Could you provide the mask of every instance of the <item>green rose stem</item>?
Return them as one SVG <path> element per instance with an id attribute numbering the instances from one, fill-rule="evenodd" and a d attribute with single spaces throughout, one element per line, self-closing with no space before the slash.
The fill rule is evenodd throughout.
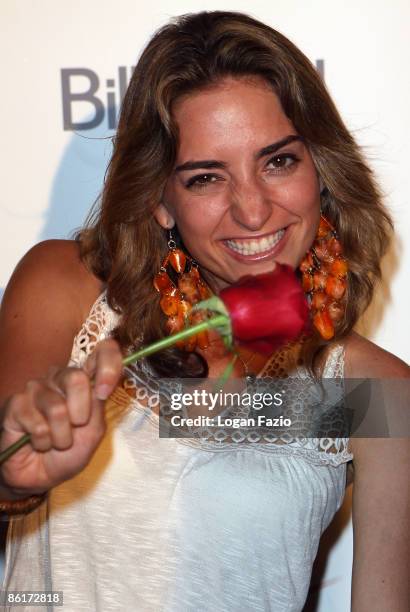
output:
<path id="1" fill-rule="evenodd" d="M 173 345 L 177 342 L 188 338 L 201 332 L 214 328 L 220 331 L 224 337 L 230 332 L 230 318 L 222 313 L 207 320 L 185 329 L 170 336 L 160 339 L 147 347 L 143 348 L 123 359 L 123 365 L 125 366 L 135 362 L 140 359 L 151 355 Z"/>
<path id="2" fill-rule="evenodd" d="M 161 339 L 129 355 L 123 359 L 123 365 L 126 366 L 136 362 L 140 359 L 147 357 L 168 347 L 173 346 L 176 342 L 184 340 L 200 332 L 211 329 L 215 329 L 220 332 L 227 346 L 231 346 L 232 342 L 231 325 L 229 316 L 226 314 L 219 314 L 200 323 L 182 330 L 170 336 Z M 0 465 L 2 464 L 22 447 L 30 441 L 30 434 L 26 433 L 15 442 L 0 453 Z M 199 307 L 200 303 L 195 306 Z"/>

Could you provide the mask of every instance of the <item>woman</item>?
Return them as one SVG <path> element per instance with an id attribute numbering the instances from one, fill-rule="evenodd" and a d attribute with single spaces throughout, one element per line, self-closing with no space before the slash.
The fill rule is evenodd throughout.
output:
<path id="1" fill-rule="evenodd" d="M 333 313 L 334 337 L 319 325 L 314 338 L 268 357 L 240 348 L 233 375 L 278 373 L 281 366 L 290 375 L 300 367 L 325 377 L 409 378 L 409 369 L 403 362 L 351 331 L 370 299 L 391 224 L 370 171 L 310 62 L 287 39 L 267 26 L 241 14 L 218 12 L 184 16 L 158 31 L 142 54 L 127 91 L 99 212 L 76 241 L 50 241 L 33 248 L 17 267 L 5 296 L 2 313 L 2 450 L 28 431 L 32 440 L 2 466 L 1 500 L 11 513 L 21 499 L 22 514 L 10 524 L 4 589 L 63 591 L 66 610 L 302 610 L 319 539 L 343 500 L 347 462 L 354 462 L 354 559 L 351 610 L 407 610 L 405 568 L 406 447 L 402 440 L 335 439 L 327 450 L 320 445 L 308 452 L 286 445 L 235 446 L 197 445 L 158 437 L 158 421 L 149 388 L 155 376 L 189 376 L 201 372 L 217 378 L 224 370 L 231 356 L 217 336 L 210 336 L 210 346 L 197 345 L 195 353 L 173 349 L 154 357 L 120 383 L 122 352 L 153 340 L 175 327 L 175 320 L 164 317 L 152 282 L 174 244 L 167 239 L 180 237 L 188 257 L 196 261 L 205 284 L 215 293 L 246 275 L 272 271 L 278 263 L 297 269 L 317 238 L 320 218 L 337 232 L 348 265 L 347 290 Z"/>

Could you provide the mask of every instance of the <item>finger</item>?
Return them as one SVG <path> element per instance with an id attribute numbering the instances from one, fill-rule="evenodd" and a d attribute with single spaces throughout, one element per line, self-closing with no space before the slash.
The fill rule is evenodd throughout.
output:
<path id="1" fill-rule="evenodd" d="M 95 382 L 94 387 L 96 397 L 101 400 L 105 400 L 113 391 L 118 382 L 122 372 L 123 367 L 122 362 L 122 355 L 118 343 L 112 339 L 107 339 L 97 345 L 95 350 L 85 364 L 84 369 L 90 376 L 94 376 Z"/>
<path id="2" fill-rule="evenodd" d="M 27 384 L 27 389 L 32 398 L 33 403 L 44 417 L 49 425 L 51 441 L 53 447 L 59 450 L 64 450 L 70 447 L 73 443 L 72 430 L 67 404 L 63 395 L 52 389 L 42 384 L 36 382 Z"/>
<path id="3" fill-rule="evenodd" d="M 104 400 L 100 400 L 93 394 L 91 394 L 91 408 L 89 421 L 87 423 L 84 427 L 73 427 L 73 441 L 74 446 L 81 447 L 85 454 L 86 462 L 88 462 L 102 439 L 106 431 L 106 422 L 104 406 Z"/>
<path id="4" fill-rule="evenodd" d="M 89 377 L 83 370 L 76 368 L 65 368 L 54 371 L 50 371 L 51 376 L 47 380 L 49 386 L 54 390 L 65 395 L 69 415 L 71 423 L 76 426 L 81 426 L 86 424 L 90 418 L 91 406 L 91 386 Z"/>
<path id="5" fill-rule="evenodd" d="M 52 445 L 49 424 L 42 414 L 36 409 L 31 399 L 28 395 L 23 393 L 13 395 L 7 405 L 7 413 L 4 420 L 3 427 L 8 431 L 13 430 L 30 434 L 30 443 L 35 450 L 44 452 L 50 449 Z"/>
<path id="6" fill-rule="evenodd" d="M 87 429 L 93 434 L 91 436 L 92 440 L 92 447 L 96 447 L 101 440 L 106 430 L 106 423 L 104 405 L 104 400 L 101 400 L 94 396 L 91 401 L 91 412 L 90 419 L 87 425 Z"/>

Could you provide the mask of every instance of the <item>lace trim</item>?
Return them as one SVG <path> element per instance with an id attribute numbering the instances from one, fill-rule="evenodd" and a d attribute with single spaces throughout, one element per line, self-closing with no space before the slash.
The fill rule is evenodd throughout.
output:
<path id="1" fill-rule="evenodd" d="M 179 443 L 213 452 L 218 451 L 226 452 L 240 448 L 252 449 L 267 453 L 298 455 L 317 465 L 329 465 L 338 466 L 353 459 L 353 455 L 348 448 L 349 438 L 327 436 L 314 438 L 292 437 L 263 433 L 258 436 L 251 431 L 244 432 L 239 429 L 232 435 L 222 428 L 213 428 L 211 432 L 204 432 L 203 436 L 192 438 L 181 437 L 176 439 Z M 122 383 L 110 398 L 113 403 L 143 412 L 150 423 L 157 429 L 169 425 L 168 421 L 157 415 L 154 410 L 168 401 L 170 392 L 179 392 L 177 386 L 168 388 L 167 397 L 162 397 L 160 403 L 160 391 L 154 375 L 144 361 L 124 369 L 126 373 Z M 119 315 L 109 308 L 105 291 L 96 301 L 91 310 L 89 315 L 74 340 L 70 364 L 80 367 L 95 348 L 98 342 L 110 336 L 119 321 Z M 275 354 L 259 374 L 258 379 L 291 378 L 298 380 L 309 379 L 309 374 L 304 367 L 297 363 L 297 345 L 287 345 Z M 339 379 L 341 388 L 343 387 L 344 358 L 344 347 L 336 344 L 331 351 L 325 365 L 323 378 Z"/>
<path id="2" fill-rule="evenodd" d="M 71 366 L 81 367 L 84 363 L 89 355 L 93 352 L 97 343 L 109 337 L 119 321 L 119 315 L 110 308 L 107 302 L 106 292 L 104 291 L 97 299 L 90 311 L 89 315 L 74 339 L 72 352 L 69 364 Z"/>

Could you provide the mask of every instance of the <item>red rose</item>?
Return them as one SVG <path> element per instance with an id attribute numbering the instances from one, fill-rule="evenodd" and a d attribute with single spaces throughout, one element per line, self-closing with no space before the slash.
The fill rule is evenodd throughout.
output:
<path id="1" fill-rule="evenodd" d="M 251 276 L 245 276 L 233 285 L 224 289 L 220 292 L 219 297 L 224 303 L 230 315 L 233 336 L 236 341 L 252 350 L 265 354 L 270 354 L 282 345 L 299 337 L 301 333 L 309 329 L 309 308 L 302 287 L 295 274 L 290 266 L 277 263 L 273 272 Z"/>

